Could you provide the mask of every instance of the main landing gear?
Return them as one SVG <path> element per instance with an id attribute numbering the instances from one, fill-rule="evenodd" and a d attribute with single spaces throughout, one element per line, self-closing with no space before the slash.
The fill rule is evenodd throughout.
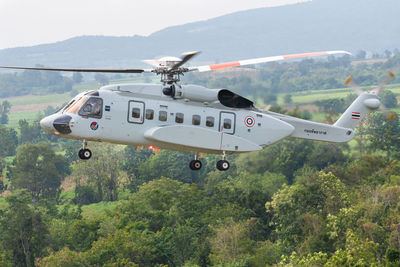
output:
<path id="1" fill-rule="evenodd" d="M 78 154 L 79 158 L 83 160 L 87 160 L 91 158 L 92 154 L 91 150 L 90 150 L 86 148 L 87 144 L 87 141 L 85 140 L 83 140 L 83 148 L 79 150 Z"/>
<path id="2" fill-rule="evenodd" d="M 224 150 L 222 160 L 219 160 L 216 164 L 216 168 L 221 171 L 226 171 L 229 169 L 230 165 L 228 161 L 226 159 L 226 154 Z M 189 165 L 190 169 L 196 171 L 200 170 L 202 166 L 202 162 L 197 158 L 199 158 L 199 154 L 197 152 L 195 155 L 195 159 L 191 161 L 190 161 Z"/>
<path id="3" fill-rule="evenodd" d="M 222 160 L 217 161 L 216 166 L 217 169 L 221 171 L 227 171 L 229 169 L 230 165 L 228 161 L 226 159 L 226 155 L 225 151 L 223 151 L 223 155 Z"/>
<path id="4" fill-rule="evenodd" d="M 197 158 L 199 158 L 199 154 L 197 152 L 195 155 L 195 159 L 191 161 L 190 160 L 189 166 L 191 170 L 196 170 L 196 171 L 201 169 L 202 165 L 201 161 Z"/>

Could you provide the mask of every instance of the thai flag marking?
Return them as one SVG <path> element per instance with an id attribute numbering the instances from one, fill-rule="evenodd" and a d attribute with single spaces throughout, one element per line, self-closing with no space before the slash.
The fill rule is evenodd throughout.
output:
<path id="1" fill-rule="evenodd" d="M 359 120 L 361 116 L 359 112 L 352 112 L 352 119 L 355 119 Z"/>

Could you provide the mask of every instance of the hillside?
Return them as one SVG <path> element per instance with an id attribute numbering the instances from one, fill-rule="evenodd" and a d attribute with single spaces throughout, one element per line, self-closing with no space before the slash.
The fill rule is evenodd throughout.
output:
<path id="1" fill-rule="evenodd" d="M 341 0 L 315 0 L 311 2 L 270 8 L 263 8 L 239 12 L 204 21 L 166 28 L 147 37 L 140 36 L 126 37 L 83 36 L 56 43 L 29 47 L 0 50 L 0 61 L 2 65 L 27 65 L 42 64 L 51 66 L 80 67 L 124 67 L 141 66 L 140 60 L 168 54 L 177 55 L 184 51 L 200 50 L 204 53 L 195 59 L 198 63 L 219 61 L 305 51 L 333 49 L 344 49 L 354 52 L 361 50 L 380 52 L 386 49 L 400 48 L 400 40 L 398 18 L 398 10 L 400 10 L 400 2 L 395 0 L 355 0 L 351 1 Z"/>

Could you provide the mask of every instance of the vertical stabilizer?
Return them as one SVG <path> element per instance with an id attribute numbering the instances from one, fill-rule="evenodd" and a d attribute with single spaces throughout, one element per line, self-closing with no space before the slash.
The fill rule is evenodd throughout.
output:
<path id="1" fill-rule="evenodd" d="M 377 95 L 373 93 L 363 93 L 356 98 L 356 99 L 348 108 L 336 122 L 333 126 L 339 126 L 339 127 L 355 129 L 355 128 L 359 123 L 368 113 L 373 111 L 377 109 L 381 104 Z"/>

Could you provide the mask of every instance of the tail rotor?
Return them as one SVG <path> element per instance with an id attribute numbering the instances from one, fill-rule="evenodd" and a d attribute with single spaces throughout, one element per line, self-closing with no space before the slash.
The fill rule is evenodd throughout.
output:
<path id="1" fill-rule="evenodd" d="M 378 96 L 382 95 L 382 94 L 384 90 L 384 86 L 386 85 L 395 77 L 393 73 L 389 71 L 387 77 L 379 84 L 377 88 L 372 90 L 370 93 Z M 348 86 L 358 95 L 365 93 L 359 85 L 355 82 L 351 76 L 346 79 L 345 85 Z M 391 121 L 395 118 L 396 114 L 396 113 L 391 111 L 380 102 L 380 104 L 378 108 L 384 115 L 387 120 L 387 121 Z"/>

